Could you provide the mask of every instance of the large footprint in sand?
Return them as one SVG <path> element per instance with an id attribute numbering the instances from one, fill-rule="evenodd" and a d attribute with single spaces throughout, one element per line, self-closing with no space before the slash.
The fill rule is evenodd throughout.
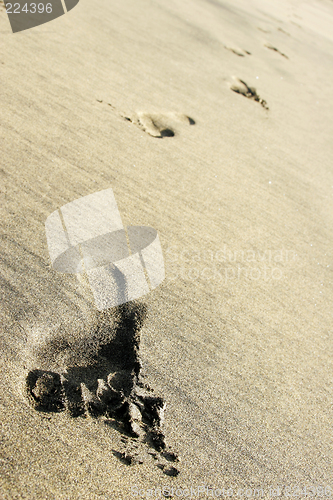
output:
<path id="1" fill-rule="evenodd" d="M 101 423 L 117 428 L 123 435 L 122 441 L 124 449 L 119 451 L 113 450 L 114 455 L 128 465 L 142 462 L 153 457 L 155 463 L 165 475 L 175 476 L 180 472 L 169 463 L 179 461 L 178 456 L 166 447 L 163 425 L 165 404 L 162 398 L 155 395 L 141 374 L 141 362 L 139 354 L 140 332 L 146 313 L 145 305 L 128 302 L 115 308 L 97 313 L 96 327 L 94 331 L 75 339 L 68 335 L 53 335 L 35 350 L 35 366 L 41 367 L 29 370 L 26 380 L 26 391 L 30 403 L 37 411 L 50 412 L 67 411 L 72 418 L 88 416 L 101 419 Z"/>
<path id="2" fill-rule="evenodd" d="M 171 137 L 175 136 L 182 124 L 190 125 L 194 125 L 195 121 L 187 115 L 173 112 L 163 113 L 156 113 L 138 112 L 131 117 L 127 117 L 125 118 L 139 127 L 151 136 L 156 138 Z"/>

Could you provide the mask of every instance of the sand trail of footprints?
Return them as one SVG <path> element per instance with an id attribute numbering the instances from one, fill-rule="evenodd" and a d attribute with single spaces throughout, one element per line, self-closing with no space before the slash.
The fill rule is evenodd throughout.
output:
<path id="1" fill-rule="evenodd" d="M 114 455 L 127 465 L 140 464 L 150 458 L 165 475 L 176 476 L 180 473 L 173 463 L 179 462 L 179 456 L 166 446 L 163 430 L 165 403 L 161 397 L 155 395 L 153 390 L 145 381 L 139 354 L 140 332 L 146 313 L 145 306 L 130 302 L 116 308 L 112 313 L 119 315 L 113 332 L 108 320 L 101 321 L 93 335 L 86 339 L 82 345 L 73 345 L 65 339 L 54 339 L 44 346 L 40 355 L 50 356 L 54 350 L 70 353 L 69 360 L 79 351 L 90 352 L 93 344 L 98 346 L 94 356 L 86 363 L 69 362 L 65 370 L 59 371 L 35 369 L 31 370 L 26 379 L 26 393 L 31 404 L 37 411 L 48 412 L 68 412 L 73 418 L 90 416 L 102 420 L 105 425 L 118 429 L 121 433 L 122 450 L 112 450 Z M 120 117 L 134 125 L 152 137 L 161 139 L 174 137 L 196 123 L 194 119 L 185 114 L 176 112 L 150 112 L 140 111 L 130 116 L 118 111 L 111 103 L 107 103 Z M 257 102 L 265 109 L 269 109 L 266 101 L 259 96 L 256 89 L 238 77 L 234 77 L 229 86 L 232 91 Z M 252 54 L 248 51 L 225 44 L 224 48 L 241 58 Z M 264 46 L 288 59 L 284 53 L 267 42 Z M 289 34 L 278 28 L 282 33 Z M 112 312 L 106 311 L 106 316 Z M 97 99 L 100 104 L 104 101 Z"/>

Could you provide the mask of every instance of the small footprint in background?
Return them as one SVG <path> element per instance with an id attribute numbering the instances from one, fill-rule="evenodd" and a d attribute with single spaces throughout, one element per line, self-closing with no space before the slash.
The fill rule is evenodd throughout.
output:
<path id="1" fill-rule="evenodd" d="M 196 123 L 194 119 L 184 114 L 175 112 L 158 113 L 138 112 L 130 116 L 126 115 L 115 108 L 111 103 L 107 103 L 111 108 L 111 109 L 124 119 L 134 124 L 153 137 L 157 138 L 174 137 L 178 132 L 177 128 L 183 124 L 192 125 Z M 103 100 L 96 99 L 96 102 L 103 103 Z"/>
<path id="2" fill-rule="evenodd" d="M 234 78 L 235 81 L 230 87 L 231 90 L 257 102 L 259 102 L 264 108 L 268 110 L 269 108 L 266 101 L 261 98 L 260 97 L 257 93 L 255 88 L 253 87 L 249 87 L 243 80 L 236 78 Z"/>
<path id="3" fill-rule="evenodd" d="M 264 33 L 270 33 L 270 31 L 262 28 L 261 27 L 257 27 L 258 30 Z"/>
<path id="4" fill-rule="evenodd" d="M 288 36 L 292 36 L 290 34 L 281 28 L 278 28 L 278 32 L 279 31 L 287 35 Z"/>
<path id="5" fill-rule="evenodd" d="M 194 126 L 195 122 L 192 118 L 184 114 L 171 112 L 167 113 L 156 113 L 138 112 L 132 117 L 126 117 L 124 118 L 136 125 L 153 137 L 158 138 L 171 137 L 175 136 L 177 125 L 182 123 Z"/>
<path id="6" fill-rule="evenodd" d="M 283 53 L 278 49 L 269 43 L 265 43 L 265 47 L 278 53 L 282 56 L 286 58 L 286 59 L 290 59 L 289 58 L 286 54 Z"/>
<path id="7" fill-rule="evenodd" d="M 251 55 L 251 53 L 249 51 L 238 48 L 230 47 L 232 46 L 225 46 L 227 45 L 223 46 L 228 50 L 232 52 L 238 56 L 243 57 L 246 55 Z"/>

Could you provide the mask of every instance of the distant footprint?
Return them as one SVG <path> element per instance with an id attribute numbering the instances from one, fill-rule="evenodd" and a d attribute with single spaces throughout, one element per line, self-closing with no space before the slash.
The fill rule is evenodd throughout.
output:
<path id="1" fill-rule="evenodd" d="M 238 56 L 243 57 L 246 55 L 251 55 L 251 53 L 249 51 L 238 48 L 233 47 L 229 46 L 225 46 L 226 49 L 232 52 Z"/>
<path id="2" fill-rule="evenodd" d="M 260 97 L 257 93 L 255 88 L 253 87 L 249 87 L 244 81 L 237 78 L 234 78 L 235 82 L 230 87 L 231 90 L 257 102 L 259 102 L 264 108 L 268 110 L 269 109 L 266 101 L 261 98 Z"/>
<path id="3" fill-rule="evenodd" d="M 258 30 L 264 33 L 270 33 L 270 31 L 262 28 L 261 27 L 257 27 Z"/>
<path id="4" fill-rule="evenodd" d="M 292 36 L 290 34 L 281 28 L 278 28 L 278 32 L 279 31 L 287 35 L 288 36 Z"/>
<path id="5" fill-rule="evenodd" d="M 129 116 L 117 110 L 113 104 L 107 103 L 115 113 L 116 113 L 124 119 L 134 124 L 153 137 L 157 138 L 174 137 L 178 132 L 179 127 L 184 124 L 191 125 L 195 125 L 195 120 L 192 118 L 184 114 L 175 112 L 158 113 L 138 112 Z M 103 103 L 104 100 L 96 99 L 96 102 Z"/>
<path id="6" fill-rule="evenodd" d="M 278 53 L 282 56 L 286 58 L 286 59 L 290 59 L 289 58 L 286 54 L 283 53 L 278 49 L 269 43 L 267 43 L 266 42 L 265 47 Z"/>
<path id="7" fill-rule="evenodd" d="M 190 125 L 194 125 L 196 121 L 184 114 L 171 112 L 169 113 L 155 113 L 137 112 L 132 118 L 125 117 L 126 119 L 139 127 L 153 137 L 157 138 L 172 137 L 176 135 L 176 131 L 177 125 L 182 123 Z"/>

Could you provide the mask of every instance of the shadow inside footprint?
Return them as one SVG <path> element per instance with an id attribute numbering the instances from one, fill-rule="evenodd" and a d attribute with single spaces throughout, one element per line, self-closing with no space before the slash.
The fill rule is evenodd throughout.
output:
<path id="1" fill-rule="evenodd" d="M 249 87 L 244 81 L 237 78 L 236 80 L 235 78 L 235 83 L 230 86 L 231 90 L 257 102 L 259 102 L 264 108 L 268 110 L 269 109 L 266 101 L 261 98 L 260 97 L 257 93 L 255 88 L 253 87 Z"/>
<path id="2" fill-rule="evenodd" d="M 160 134 L 162 138 L 165 137 L 173 137 L 175 134 L 173 130 L 169 129 L 162 129 L 160 132 Z"/>
<path id="3" fill-rule="evenodd" d="M 56 412 L 64 409 L 64 394 L 60 376 L 58 373 L 44 370 L 33 370 L 29 372 L 26 381 L 28 394 L 30 401 L 37 410 L 48 412 Z"/>

